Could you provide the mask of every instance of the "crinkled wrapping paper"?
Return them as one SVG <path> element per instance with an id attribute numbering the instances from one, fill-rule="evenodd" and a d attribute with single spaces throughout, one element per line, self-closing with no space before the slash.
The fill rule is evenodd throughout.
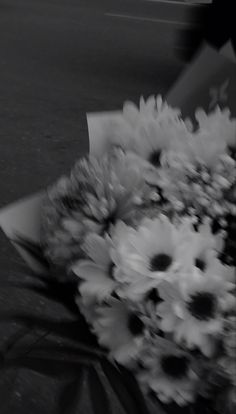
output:
<path id="1" fill-rule="evenodd" d="M 0 293 L 1 308 L 5 310 L 0 316 L 1 334 L 5 326 L 12 327 L 12 335 L 6 337 L 2 334 L 0 346 L 0 410 L 1 414 L 141 414 L 151 413 L 160 414 L 164 411 L 160 406 L 151 404 L 147 406 L 131 373 L 110 363 L 101 351 L 73 301 L 74 285 L 59 285 L 54 278 L 47 274 L 44 267 L 35 258 L 18 245 L 14 244 L 33 273 L 24 269 L 12 276 L 11 288 L 2 286 Z M 223 56 L 206 46 L 177 82 L 167 96 L 168 103 L 181 107 L 185 116 L 192 116 L 196 106 L 202 106 L 207 110 L 214 104 L 229 105 L 236 116 L 236 72 L 230 47 L 226 47 L 224 53 L 232 59 Z M 11 242 L 17 234 L 35 242 L 39 242 L 40 208 L 45 193 L 41 192 L 3 209 L 0 213 L 0 225 Z M 106 147 L 109 136 L 104 135 L 106 124 L 120 117 L 120 112 L 109 112 L 100 114 L 88 114 L 88 121 L 90 152 L 95 155 L 101 155 Z M 166 410 L 171 413 L 191 413 L 188 408 L 183 410 L 173 406 Z M 22 302 L 21 308 L 14 307 L 14 295 L 20 295 Z M 202 406 L 198 412 L 205 413 Z M 13 297 L 8 299 L 9 291 Z"/>
<path id="2" fill-rule="evenodd" d="M 184 117 L 188 117 L 193 118 L 196 108 L 201 107 L 208 112 L 213 109 L 217 104 L 221 107 L 229 107 L 233 116 L 236 117 L 236 68 L 231 49 L 229 45 L 222 49 L 223 54 L 219 54 L 215 50 L 208 46 L 205 47 L 202 52 L 197 54 L 192 64 L 180 77 L 167 95 L 167 101 L 173 106 L 180 107 Z"/>

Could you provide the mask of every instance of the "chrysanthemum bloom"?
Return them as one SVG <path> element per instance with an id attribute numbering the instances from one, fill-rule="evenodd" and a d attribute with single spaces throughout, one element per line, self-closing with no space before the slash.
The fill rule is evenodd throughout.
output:
<path id="1" fill-rule="evenodd" d="M 223 315 L 226 310 L 230 310 L 234 304 L 234 297 L 232 294 L 233 284 L 224 279 L 222 275 L 218 276 L 207 272 L 203 275 L 196 267 L 194 271 L 185 282 L 176 283 L 163 282 L 159 287 L 159 293 L 163 302 L 157 306 L 157 313 L 162 319 L 160 325 L 164 332 L 172 332 L 177 342 L 186 343 L 187 347 L 192 348 L 198 347 L 207 356 L 211 355 L 214 349 L 215 338 L 222 332 L 223 326 Z"/>
<path id="2" fill-rule="evenodd" d="M 121 151 L 117 151 L 107 154 L 100 160 L 91 157 L 87 159 L 79 160 L 72 172 L 71 177 L 65 179 L 49 189 L 42 216 L 42 239 L 43 243 L 46 247 L 46 254 L 51 260 L 69 264 L 73 261 L 81 257 L 81 245 L 86 235 L 90 232 L 95 232 L 99 234 L 103 234 L 110 231 L 110 226 L 120 219 L 126 222 L 132 222 L 136 220 L 138 215 L 138 210 L 146 193 L 146 189 L 143 178 L 135 165 L 130 158 Z"/>
<path id="3" fill-rule="evenodd" d="M 182 272 L 185 264 L 186 247 L 187 241 L 185 237 L 187 233 L 181 228 L 176 228 L 169 220 L 166 216 L 162 215 L 158 218 L 153 220 L 149 219 L 145 219 L 137 230 L 131 229 L 127 233 L 126 238 L 121 237 L 120 241 L 117 241 L 117 248 L 116 253 L 119 258 L 119 269 L 116 273 L 115 277 L 120 284 L 119 293 L 122 296 L 137 300 L 142 298 L 151 289 L 157 287 L 162 280 L 172 279 Z"/>
<path id="4" fill-rule="evenodd" d="M 179 405 L 185 405 L 194 401 L 197 391 L 198 377 L 195 371 L 195 363 L 191 355 L 187 352 L 179 348 L 175 343 L 163 338 L 157 338 L 146 349 L 146 351 L 141 354 L 143 369 L 138 376 L 141 384 L 147 392 L 150 388 L 162 402 L 167 403 L 175 402 Z"/>
<path id="5" fill-rule="evenodd" d="M 111 242 L 109 238 L 104 238 L 96 234 L 92 233 L 87 236 L 83 248 L 88 259 L 80 260 L 72 265 L 72 271 L 82 280 L 79 284 L 79 291 L 83 297 L 95 297 L 99 301 L 109 297 L 117 284 L 113 275 L 115 264 L 112 259 L 111 254 Z"/>
<path id="6" fill-rule="evenodd" d="M 96 232 L 103 234 L 109 231 L 111 225 L 114 225 L 119 219 L 129 223 L 135 218 L 137 212 L 137 208 L 142 201 L 143 196 L 146 195 L 146 187 L 142 176 L 135 164 L 132 158 L 121 150 L 114 150 L 107 154 L 100 160 L 90 157 L 88 161 L 84 160 L 78 161 L 72 173 L 72 180 L 77 186 L 77 190 L 83 201 L 80 210 L 76 212 L 81 217 L 88 227 L 96 230 Z"/>
<path id="7" fill-rule="evenodd" d="M 75 219 L 70 212 L 78 208 L 77 199 L 75 195 L 76 191 L 75 187 L 69 177 L 63 177 L 53 186 L 48 190 L 48 194 L 44 199 L 42 207 L 41 228 L 41 241 L 45 254 L 50 261 L 51 262 L 60 266 L 70 262 L 75 257 L 81 257 L 83 253 L 81 248 L 80 241 L 83 237 L 85 233 L 85 229 L 83 224 Z"/>
<path id="8" fill-rule="evenodd" d="M 110 357 L 114 359 L 121 364 L 130 366 L 134 364 L 142 347 L 145 327 L 140 315 L 135 311 L 133 306 L 129 307 L 126 302 L 112 298 L 108 304 L 100 306 L 97 311 L 98 313 L 98 317 L 94 323 L 93 327 L 99 342 L 104 347 L 108 348 Z"/>

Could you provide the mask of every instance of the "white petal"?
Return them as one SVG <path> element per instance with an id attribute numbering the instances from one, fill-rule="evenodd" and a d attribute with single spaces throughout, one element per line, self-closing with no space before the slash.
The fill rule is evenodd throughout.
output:
<path id="1" fill-rule="evenodd" d="M 85 242 L 85 249 L 90 258 L 96 263 L 101 265 L 105 267 L 110 264 L 110 259 L 109 246 L 108 242 L 100 236 L 94 233 L 95 234 L 89 234 L 86 239 Z"/>
<path id="2" fill-rule="evenodd" d="M 173 332 L 176 328 L 176 317 L 175 319 L 174 315 L 167 315 L 169 316 L 165 316 L 163 320 L 161 322 L 161 327 L 163 331 L 168 332 Z"/>
<path id="3" fill-rule="evenodd" d="M 98 280 L 94 281 L 88 281 L 84 282 L 79 286 L 79 290 L 82 296 L 87 297 L 94 297 L 94 296 L 100 300 L 101 300 L 109 296 L 113 289 L 114 289 L 115 285 L 114 281 L 106 278 L 99 278 Z"/>
<path id="4" fill-rule="evenodd" d="M 106 272 L 107 271 L 103 267 L 99 266 L 94 263 L 90 261 L 87 261 L 83 260 L 85 261 L 80 261 L 72 267 L 72 270 L 76 275 L 85 280 L 88 280 L 95 281 L 100 278 L 102 279 L 107 276 L 108 279 L 108 276 Z"/>
<path id="5" fill-rule="evenodd" d="M 135 104 L 132 102 L 129 101 L 125 102 L 123 109 L 123 115 L 126 121 L 131 124 L 132 127 L 136 127 L 136 123 L 137 119 L 139 116 L 139 111 Z"/>

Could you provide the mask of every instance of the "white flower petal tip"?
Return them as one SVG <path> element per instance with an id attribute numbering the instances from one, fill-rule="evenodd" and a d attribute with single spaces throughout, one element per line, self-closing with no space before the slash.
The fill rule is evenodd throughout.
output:
<path id="1" fill-rule="evenodd" d="M 110 355 L 113 358 L 118 362 L 127 365 L 132 364 L 137 357 L 142 348 L 143 334 L 143 329 L 144 325 L 138 315 L 123 302 L 115 299 L 109 301 L 109 304 L 101 306 L 98 310 L 99 315 L 94 325 L 94 329 L 97 335 L 100 344 L 108 348 Z"/>

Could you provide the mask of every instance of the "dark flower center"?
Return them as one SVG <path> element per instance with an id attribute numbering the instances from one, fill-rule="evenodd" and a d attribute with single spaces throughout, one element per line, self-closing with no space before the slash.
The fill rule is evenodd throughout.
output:
<path id="1" fill-rule="evenodd" d="M 77 198 L 70 196 L 67 195 L 60 198 L 62 199 L 60 200 L 63 206 L 68 210 L 75 211 L 73 210 L 77 210 L 83 205 L 82 200 L 80 200 Z"/>
<path id="2" fill-rule="evenodd" d="M 150 154 L 149 159 L 148 159 L 151 164 L 155 167 L 159 167 L 160 166 L 161 150 L 156 150 L 154 151 Z"/>
<path id="3" fill-rule="evenodd" d="M 215 296 L 211 293 L 205 292 L 200 292 L 193 295 L 192 295 L 190 300 L 187 305 L 187 307 L 190 313 L 197 319 L 203 321 L 207 321 L 213 318 L 214 318 L 216 310 L 216 300 Z"/>
<path id="4" fill-rule="evenodd" d="M 112 280 L 114 277 L 114 272 L 115 264 L 112 262 L 111 261 L 108 267 L 108 275 Z"/>
<path id="5" fill-rule="evenodd" d="M 236 242 L 228 238 L 229 239 L 226 239 L 223 252 L 219 255 L 219 259 L 225 264 L 231 266 L 236 266 Z"/>
<path id="6" fill-rule="evenodd" d="M 108 216 L 104 218 L 103 223 L 103 233 L 105 233 L 109 232 L 110 228 L 111 225 L 115 224 L 117 217 L 116 211 L 112 211 L 114 212 L 111 212 Z"/>
<path id="7" fill-rule="evenodd" d="M 201 270 L 203 272 L 205 271 L 206 267 L 206 263 L 203 259 L 199 258 L 196 258 L 195 261 L 195 266 Z"/>
<path id="8" fill-rule="evenodd" d="M 228 146 L 228 150 L 231 157 L 236 160 L 236 147 L 232 146 Z"/>
<path id="9" fill-rule="evenodd" d="M 158 289 L 154 288 L 152 289 L 147 293 L 146 300 L 148 300 L 154 303 L 155 304 L 157 304 L 161 302 L 162 300 L 159 295 Z"/>
<path id="10" fill-rule="evenodd" d="M 189 364 L 189 360 L 184 356 L 178 356 L 169 355 L 162 357 L 161 362 L 161 366 L 165 374 L 175 379 L 180 379 L 186 376 L 186 375 L 188 371 Z"/>
<path id="11" fill-rule="evenodd" d="M 142 334 L 144 328 L 144 324 L 140 318 L 134 313 L 129 314 L 128 327 L 130 331 L 134 336 L 138 336 L 138 335 Z"/>
<path id="12" fill-rule="evenodd" d="M 150 267 L 151 271 L 155 272 L 156 271 L 165 271 L 170 266 L 172 262 L 172 258 L 168 255 L 164 253 L 159 253 L 161 254 L 154 255 L 150 261 Z"/>
<path id="13" fill-rule="evenodd" d="M 219 258 L 224 264 L 232 266 L 236 266 L 236 218 L 233 214 L 228 214 L 224 217 L 226 221 L 226 225 L 224 229 L 226 231 L 226 235 L 225 242 L 223 250 L 219 256 Z"/>

